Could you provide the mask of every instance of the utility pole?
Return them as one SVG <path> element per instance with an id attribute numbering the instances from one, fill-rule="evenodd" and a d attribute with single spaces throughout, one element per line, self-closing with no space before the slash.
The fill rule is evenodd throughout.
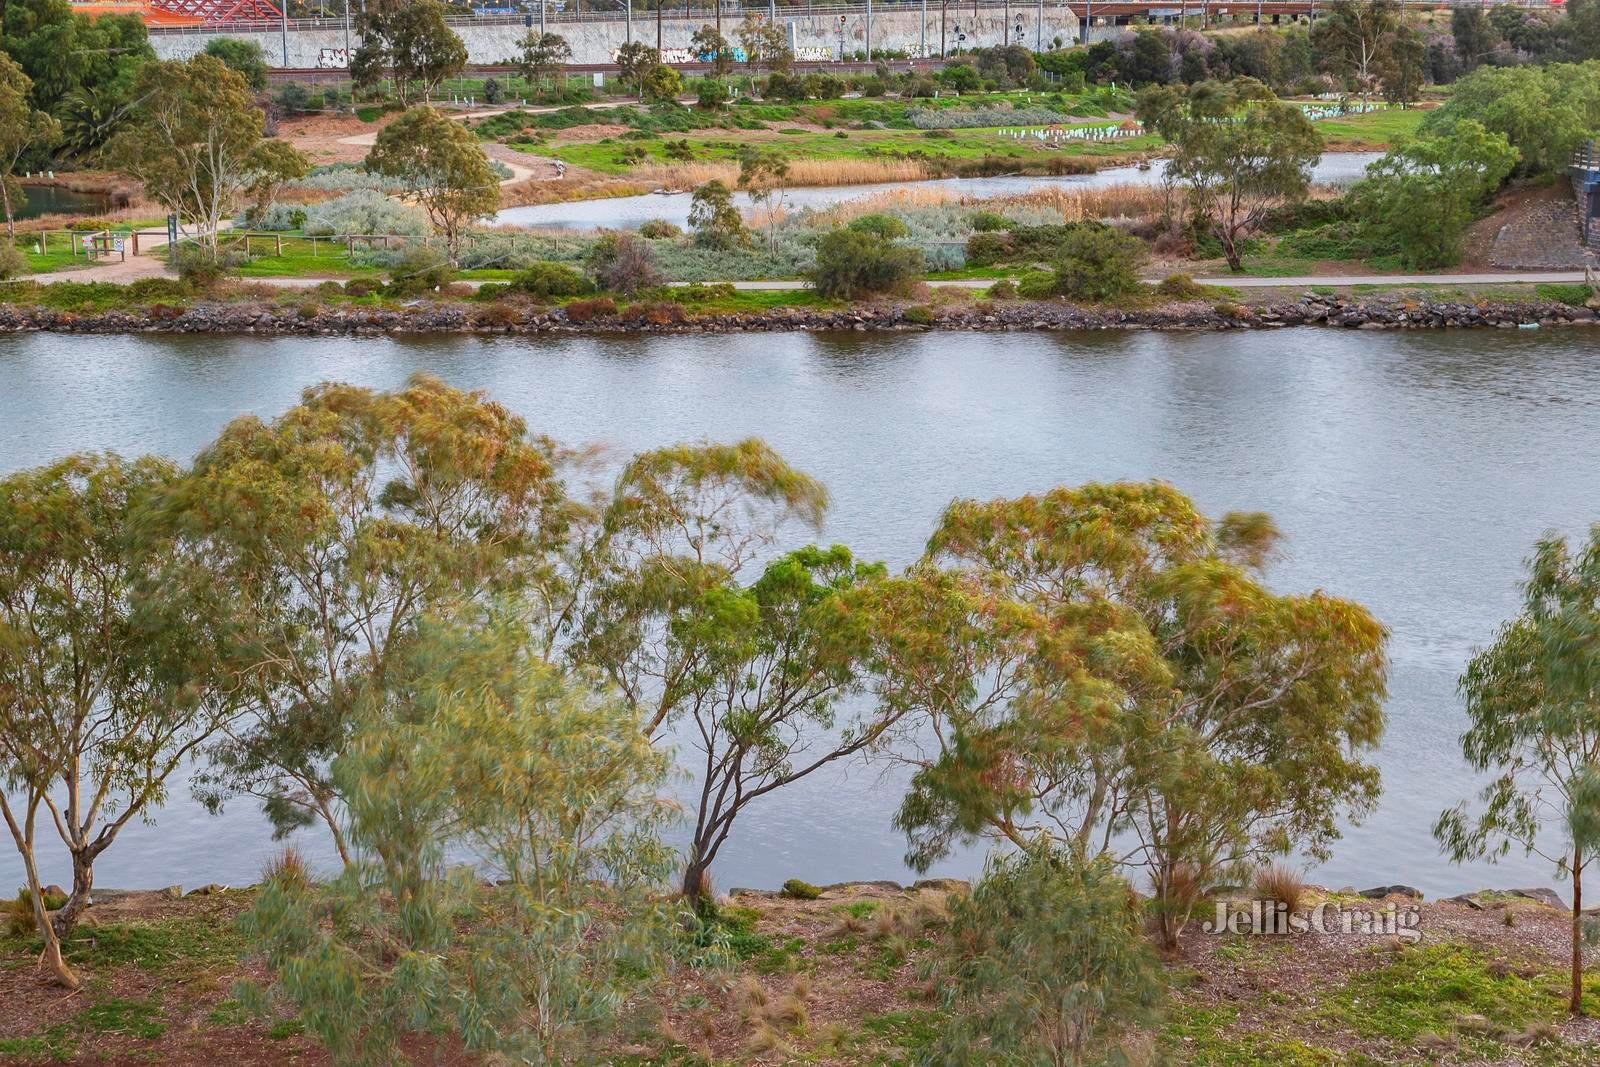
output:
<path id="1" fill-rule="evenodd" d="M 348 67 L 350 60 L 350 36 L 351 32 L 350 7 L 350 0 L 346 0 L 343 4 L 344 28 L 344 45 L 346 62 Z"/>
<path id="2" fill-rule="evenodd" d="M 999 43 L 1004 46 L 1009 44 L 1010 21 L 1010 0 L 1005 0 L 1001 30 L 1003 40 Z"/>
<path id="3" fill-rule="evenodd" d="M 658 60 L 662 49 L 663 32 L 662 21 L 662 6 L 665 0 L 656 0 L 657 6 L 656 33 L 656 50 L 658 54 Z"/>
<path id="4" fill-rule="evenodd" d="M 282 64 L 284 68 L 289 68 L 288 35 L 288 18 L 287 13 L 289 4 L 284 0 L 280 5 L 281 31 L 282 54 L 283 60 Z"/>
<path id="5" fill-rule="evenodd" d="M 946 58 L 947 13 L 947 6 L 948 0 L 941 0 L 941 20 L 940 49 L 941 59 Z"/>
<path id="6" fill-rule="evenodd" d="M 626 5 L 625 12 L 625 43 L 632 43 L 631 28 L 631 0 L 625 0 Z"/>
<path id="7" fill-rule="evenodd" d="M 919 58 L 923 59 L 927 58 L 926 36 L 927 10 L 927 0 L 921 0 L 921 10 L 919 26 Z"/>
<path id="8" fill-rule="evenodd" d="M 1044 21 L 1044 0 L 1039 0 L 1037 17 L 1036 38 L 1036 46 L 1035 51 L 1041 53 L 1044 51 L 1043 47 L 1042 36 Z"/>
<path id="9" fill-rule="evenodd" d="M 546 32 L 546 11 L 549 0 L 540 0 L 540 34 L 542 38 Z"/>
<path id="10" fill-rule="evenodd" d="M 865 43 L 866 59 L 867 63 L 872 63 L 872 39 L 873 21 L 872 0 L 866 0 L 865 27 Z"/>

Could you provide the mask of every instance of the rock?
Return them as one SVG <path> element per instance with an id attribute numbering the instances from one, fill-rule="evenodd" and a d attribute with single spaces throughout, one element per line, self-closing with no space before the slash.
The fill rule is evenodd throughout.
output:
<path id="1" fill-rule="evenodd" d="M 227 892 L 229 887 L 221 884 L 211 883 L 189 891 L 185 896 L 205 896 L 220 895 Z"/>
<path id="2" fill-rule="evenodd" d="M 1549 888 L 1532 888 L 1530 889 L 1513 889 L 1505 891 L 1510 895 L 1543 903 L 1559 910 L 1567 910 L 1567 905 L 1559 895 Z"/>
<path id="3" fill-rule="evenodd" d="M 1423 896 L 1420 890 L 1409 886 L 1397 884 L 1366 889 L 1359 892 L 1360 896 L 1367 899 L 1382 900 L 1390 896 L 1398 896 L 1420 900 Z"/>
<path id="4" fill-rule="evenodd" d="M 1464 905 L 1474 910 L 1483 910 L 1483 904 L 1476 899 L 1474 894 L 1462 894 L 1447 899 L 1441 902 L 1459 904 Z"/>
<path id="5" fill-rule="evenodd" d="M 951 892 L 966 892 L 970 890 L 970 883 L 964 880 L 951 878 L 933 878 L 916 881 L 910 888 L 914 891 L 927 890 Z"/>
<path id="6" fill-rule="evenodd" d="M 181 899 L 184 894 L 182 885 L 174 885 L 155 891 L 160 895 L 168 899 Z"/>
<path id="7" fill-rule="evenodd" d="M 55 897 L 65 899 L 70 895 L 61 886 L 54 884 L 43 886 L 42 891 L 43 896 L 47 898 Z"/>

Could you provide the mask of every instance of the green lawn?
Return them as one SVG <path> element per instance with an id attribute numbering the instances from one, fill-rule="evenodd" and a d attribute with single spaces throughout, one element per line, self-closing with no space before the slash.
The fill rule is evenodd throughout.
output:
<path id="1" fill-rule="evenodd" d="M 1392 109 L 1323 120 L 1313 124 L 1327 142 L 1358 142 L 1378 146 L 1389 145 L 1397 136 L 1409 136 L 1415 132 L 1427 114 L 1423 109 Z"/>
<path id="2" fill-rule="evenodd" d="M 850 131 L 848 135 L 807 131 L 788 133 L 770 143 L 791 158 L 856 160 L 915 159 L 957 166 L 989 159 L 1013 160 L 1018 166 L 1048 167 L 1052 159 L 1079 157 L 1091 160 L 1125 156 L 1160 148 L 1161 140 L 1153 135 L 1098 142 L 1068 142 L 1059 147 L 1045 147 L 1035 142 L 999 137 L 997 128 L 923 132 L 912 130 Z M 528 150 L 603 173 L 624 175 L 636 165 L 673 162 L 667 142 L 679 140 L 669 136 L 660 140 L 608 139 L 596 142 L 527 146 Z M 750 140 L 688 137 L 693 161 L 733 161 Z"/>
<path id="3" fill-rule="evenodd" d="M 315 242 L 302 237 L 284 236 L 282 255 L 272 254 L 273 244 L 268 238 L 251 238 L 252 257 L 239 267 L 241 277 L 378 277 L 382 271 L 352 263 L 344 245 L 324 240 Z"/>

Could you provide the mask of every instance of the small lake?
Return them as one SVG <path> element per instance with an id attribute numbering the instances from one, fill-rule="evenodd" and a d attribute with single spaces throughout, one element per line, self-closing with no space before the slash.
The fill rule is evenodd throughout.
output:
<path id="1" fill-rule="evenodd" d="M 784 204 L 788 209 L 821 208 L 875 194 L 899 190 L 945 190 L 954 195 L 978 199 L 1017 195 L 1045 187 L 1091 189 L 1133 184 L 1156 184 L 1167 164 L 1159 159 L 1146 171 L 1135 167 L 1110 168 L 1093 174 L 1056 177 L 1003 176 L 818 187 L 798 187 L 785 191 Z M 663 193 L 505 208 L 495 216 L 495 223 L 535 229 L 581 230 L 600 229 L 636 229 L 649 220 L 662 219 L 686 229 L 692 193 Z M 1314 168 L 1313 180 L 1320 185 L 1345 186 L 1361 178 L 1367 164 L 1381 157 L 1379 153 L 1328 153 Z M 744 211 L 754 206 L 745 193 L 735 193 L 735 203 Z"/>
<path id="2" fill-rule="evenodd" d="M 1392 632 L 1387 735 L 1377 756 L 1385 793 L 1376 813 L 1346 834 L 1313 877 L 1333 886 L 1408 882 L 1431 894 L 1553 882 L 1547 864 L 1515 854 L 1498 867 L 1455 868 L 1440 857 L 1429 830 L 1438 813 L 1474 792 L 1456 743 L 1465 721 L 1455 682 L 1468 657 L 1518 608 L 1520 563 L 1546 530 L 1581 534 L 1600 514 L 1600 363 L 1596 330 L 1359 332 L 1311 328 L 1233 333 L 1084 333 L 770 334 L 533 338 L 319 338 L 0 335 L 0 473 L 39 464 L 79 449 L 190 458 L 237 415 L 277 416 L 309 385 L 327 378 L 392 389 L 418 370 L 491 394 L 562 443 L 604 445 L 614 458 L 667 443 L 760 436 L 829 486 L 835 501 L 823 537 L 900 568 L 918 556 L 940 511 L 953 497 L 1012 495 L 1091 480 L 1166 478 L 1214 516 L 1235 508 L 1270 511 L 1288 539 L 1268 578 L 1280 590 L 1324 590 L 1365 603 Z M 720 887 L 904 876 L 904 841 L 891 825 L 904 780 L 884 767 L 858 764 L 822 773 L 755 803 L 737 825 L 714 870 Z M 214 819 L 178 784 L 151 827 L 134 822 L 98 865 L 103 887 L 253 882 L 274 842 L 255 806 L 242 800 Z M 982 868 L 979 849 L 954 855 L 935 872 L 966 877 Z M 20 864 L 9 844 L 0 849 L 0 888 L 21 884 Z M 307 832 L 296 840 L 319 863 L 332 860 L 324 836 Z M 66 881 L 60 853 L 46 855 L 46 878 Z"/>
<path id="3" fill-rule="evenodd" d="M 25 201 L 16 217 L 20 219 L 33 218 L 49 214 L 86 215 L 99 215 L 112 207 L 111 197 L 101 193 L 80 192 L 53 185 L 23 185 Z"/>

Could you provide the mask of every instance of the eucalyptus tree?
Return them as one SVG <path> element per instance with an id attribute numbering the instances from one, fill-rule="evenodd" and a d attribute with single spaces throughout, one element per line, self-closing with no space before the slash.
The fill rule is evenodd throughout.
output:
<path id="1" fill-rule="evenodd" d="M 1279 101 L 1266 86 L 1247 77 L 1225 84 L 1202 82 L 1184 91 L 1168 87 L 1151 88 L 1139 97 L 1140 118 L 1175 146 L 1168 171 L 1187 194 L 1190 209 L 1219 243 L 1231 270 L 1242 270 L 1241 241 L 1276 208 L 1303 200 L 1308 193 L 1311 171 L 1323 151 L 1322 139 L 1298 105 Z"/>
<path id="2" fill-rule="evenodd" d="M 711 866 L 741 812 L 759 798 L 872 746 L 890 725 L 897 710 L 868 706 L 843 718 L 840 705 L 868 678 L 872 654 L 870 598 L 882 568 L 860 564 L 845 547 L 795 549 L 758 566 L 790 527 L 819 527 L 827 505 L 827 491 L 757 440 L 728 445 L 676 446 L 633 458 L 619 477 L 602 522 L 606 573 L 595 585 L 572 654 L 604 671 L 631 706 L 639 709 L 642 727 L 659 742 L 680 741 L 696 779 L 691 842 L 683 877 L 684 894 L 698 904 Z"/>
<path id="3" fill-rule="evenodd" d="M 494 212 L 499 202 L 498 180 L 476 137 L 462 125 L 427 104 L 413 107 L 379 133 L 365 163 L 369 170 L 402 180 L 408 193 L 420 204 L 435 230 L 442 236 L 451 266 L 459 261 L 461 242 L 469 226 Z"/>
<path id="4" fill-rule="evenodd" d="M 174 539 L 156 504 L 183 480 L 180 471 L 162 460 L 79 455 L 0 480 L 0 810 L 21 856 L 44 950 L 41 960 L 61 983 L 74 987 L 78 981 L 62 958 L 61 943 L 76 927 L 93 889 L 95 863 L 133 818 L 149 820 L 164 799 L 170 777 L 237 713 L 242 693 L 230 669 L 223 636 L 233 621 L 226 590 Z M 38 855 L 42 815 L 70 856 L 73 886 L 65 904 L 51 917 L 45 912 Z"/>
<path id="5" fill-rule="evenodd" d="M 167 61 L 146 65 L 136 79 L 129 117 L 106 150 L 122 173 L 143 183 L 149 195 L 178 218 L 185 230 L 194 225 L 199 244 L 215 254 L 221 224 L 242 194 L 303 174 L 309 165 L 302 154 L 287 144 L 264 138 L 265 117 L 243 77 L 212 55 L 199 55 L 187 61 Z"/>
<path id="6" fill-rule="evenodd" d="M 1254 513 L 1209 520 L 1182 494 L 1161 483 L 1117 483 L 1058 489 L 1016 499 L 953 502 L 932 535 L 924 562 L 910 574 L 882 666 L 886 699 L 914 710 L 933 742 L 908 753 L 916 772 L 897 821 L 911 841 L 910 863 L 924 869 L 958 841 L 995 836 L 1026 847 L 1042 839 L 1064 841 L 1092 856 L 1104 851 L 1145 870 L 1155 891 L 1163 942 L 1174 946 L 1202 890 L 1241 866 L 1293 849 L 1323 855 L 1343 813 L 1359 817 L 1377 797 L 1378 772 L 1359 758 L 1380 740 L 1385 687 L 1384 630 L 1362 607 L 1321 594 L 1274 595 L 1258 576 L 1277 536 L 1268 518 Z"/>
<path id="7" fill-rule="evenodd" d="M 18 165 L 25 153 L 46 151 L 61 139 L 60 127 L 51 116 L 33 107 L 31 99 L 32 81 L 10 57 L 0 51 L 0 205 L 3 209 L 7 239 L 15 240 L 14 215 L 21 203 L 23 192 L 16 179 Z"/>
<path id="8" fill-rule="evenodd" d="M 197 792 L 214 810 L 237 794 L 258 797 L 279 835 L 320 821 L 347 863 L 352 858 L 341 820 L 342 795 L 327 766 L 347 745 L 358 706 L 402 683 L 404 656 L 423 618 L 448 606 L 518 593 L 561 613 L 568 534 L 582 511 L 567 496 L 561 473 L 567 456 L 550 441 L 529 435 L 522 420 L 496 403 L 419 375 L 393 394 L 333 383 L 311 388 L 297 405 L 270 423 L 251 417 L 235 420 L 197 459 L 193 475 L 169 503 L 200 558 L 238 593 L 243 621 L 233 635 L 257 712 L 211 747 L 212 767 L 198 778 Z"/>
<path id="9" fill-rule="evenodd" d="M 1573 554 L 1564 538 L 1550 537 L 1539 542 L 1530 563 L 1522 611 L 1499 630 L 1492 645 L 1473 656 L 1459 682 L 1470 724 L 1461 739 L 1463 755 L 1476 770 L 1495 775 L 1481 792 L 1482 808 L 1475 815 L 1463 804 L 1440 815 L 1433 832 L 1454 861 L 1504 858 L 1514 846 L 1550 862 L 1572 886 L 1570 1012 L 1582 1015 L 1583 875 L 1600 849 L 1600 626 L 1600 526 L 1596 526 L 1580 553 Z"/>
<path id="10" fill-rule="evenodd" d="M 285 876 L 268 881 L 242 924 L 265 958 L 274 992 L 291 1003 L 338 1063 L 394 1063 L 407 1036 L 449 1030 L 467 1049 L 521 1064 L 601 1063 L 600 1046 L 621 1015 L 642 1000 L 673 942 L 679 907 L 665 891 L 675 859 L 657 833 L 673 809 L 662 793 L 671 760 L 644 735 L 633 711 L 591 677 L 562 671 L 539 657 L 536 637 L 516 620 L 510 603 L 424 624 L 406 655 L 405 682 L 385 692 L 370 691 L 331 773 L 348 803 L 349 834 L 362 858 L 328 885 L 312 886 Z M 450 866 L 452 850 L 467 850 L 499 877 L 492 886 L 472 869 Z M 266 990 L 253 989 L 245 999 L 264 1006 Z"/>

